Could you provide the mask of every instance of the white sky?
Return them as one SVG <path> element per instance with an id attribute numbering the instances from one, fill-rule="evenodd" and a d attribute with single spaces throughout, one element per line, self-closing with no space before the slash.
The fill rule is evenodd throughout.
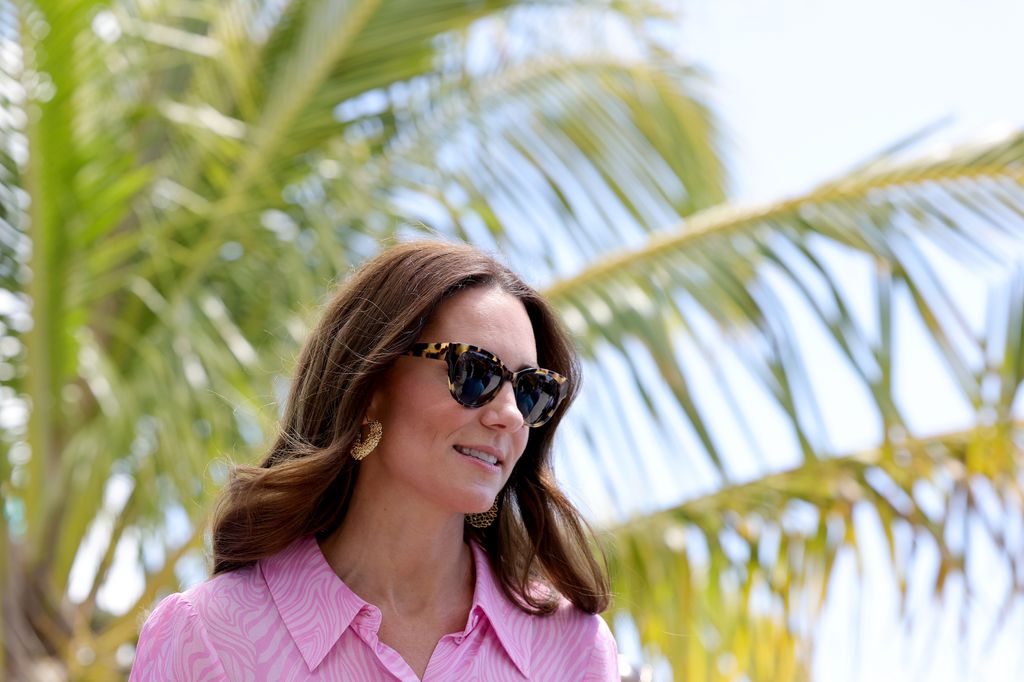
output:
<path id="1" fill-rule="evenodd" d="M 714 85 L 713 105 L 724 121 L 733 143 L 730 166 L 737 181 L 735 196 L 742 200 L 773 200 L 808 188 L 931 123 L 950 115 L 955 119 L 945 138 L 972 138 L 995 125 L 1024 125 L 1024 90 L 1021 85 L 1024 62 L 1024 3 L 1017 0 L 844 0 L 688 0 L 682 3 L 685 14 L 680 30 L 680 52 L 710 71 Z"/>

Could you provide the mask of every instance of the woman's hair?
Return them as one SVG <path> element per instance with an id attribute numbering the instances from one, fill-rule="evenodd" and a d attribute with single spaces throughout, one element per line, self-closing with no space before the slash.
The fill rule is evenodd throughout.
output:
<path id="1" fill-rule="evenodd" d="M 548 585 L 585 612 L 598 614 L 609 606 L 609 585 L 605 569 L 593 556 L 586 523 L 555 483 L 551 462 L 552 440 L 557 427 L 579 387 L 581 371 L 573 345 L 545 300 L 510 270 L 471 246 L 421 240 L 392 247 L 365 264 L 333 296 L 301 353 L 277 440 L 259 467 L 236 466 L 215 508 L 212 524 L 214 574 L 233 570 L 280 551 L 298 538 L 311 533 L 323 538 L 337 528 L 344 518 L 359 474 L 359 463 L 349 455 L 377 382 L 395 360 L 414 343 L 443 300 L 468 287 L 498 287 L 523 303 L 529 315 L 536 340 L 539 365 L 567 376 L 570 390 L 549 422 L 530 431 L 527 446 L 497 498 L 499 517 L 489 528 L 479 529 L 466 525 L 466 532 L 483 547 L 506 595 L 528 613 L 545 614 L 557 607 L 557 597 L 536 585 Z"/>

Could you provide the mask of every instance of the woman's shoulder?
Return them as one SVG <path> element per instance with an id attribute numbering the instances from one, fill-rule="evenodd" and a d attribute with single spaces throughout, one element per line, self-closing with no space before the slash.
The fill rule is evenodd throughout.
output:
<path id="1" fill-rule="evenodd" d="M 522 647 L 529 651 L 530 667 L 543 669 L 548 672 L 563 670 L 567 679 L 573 676 L 586 680 L 618 680 L 618 660 L 617 644 L 603 616 L 585 612 L 563 597 L 558 597 L 557 606 L 552 612 L 542 615 L 530 614 L 518 608 L 508 613 L 509 621 L 498 628 L 508 633 L 517 632 L 527 635 L 529 643 Z"/>
<path id="2" fill-rule="evenodd" d="M 145 616 L 142 633 L 192 630 L 202 632 L 205 638 L 208 629 L 217 629 L 218 624 L 232 611 L 251 603 L 266 600 L 258 582 L 258 567 L 254 565 L 214 576 L 181 592 L 172 593 L 162 598 L 152 611 Z"/>
<path id="3" fill-rule="evenodd" d="M 549 585 L 542 582 L 533 582 L 530 586 L 530 596 L 538 603 L 554 604 L 554 608 L 548 613 L 532 613 L 521 607 L 509 608 L 507 612 L 510 617 L 524 626 L 532 630 L 536 639 L 544 639 L 553 638 L 564 643 L 575 643 L 584 647 L 597 643 L 614 642 L 609 628 L 602 615 L 589 613 L 579 608 Z"/>
<path id="4" fill-rule="evenodd" d="M 206 580 L 191 587 L 182 593 L 185 597 L 199 608 L 205 610 L 216 604 L 244 602 L 263 597 L 265 592 L 265 582 L 262 578 L 260 567 L 257 563 L 213 576 Z"/>
<path id="5" fill-rule="evenodd" d="M 237 621 L 247 608 L 266 600 L 259 589 L 258 566 L 254 565 L 215 576 L 182 592 L 173 593 L 163 598 L 146 618 L 140 632 L 131 680 L 169 679 L 224 680 L 222 661 L 217 652 L 227 640 L 234 642 L 238 637 Z"/>
<path id="6" fill-rule="evenodd" d="M 472 542 L 477 568 L 474 610 L 479 608 L 490 621 L 496 638 L 523 674 L 529 678 L 536 671 L 543 671 L 548 679 L 617 680 L 618 669 L 616 643 L 601 615 L 587 613 L 556 592 L 551 586 L 539 581 L 532 582 L 528 588 L 529 600 L 535 603 L 554 603 L 555 608 L 550 613 L 536 614 L 502 588 L 502 584 L 481 547 Z M 478 614 L 471 613 L 471 624 L 475 624 Z"/>
<path id="7" fill-rule="evenodd" d="M 218 657 L 210 645 L 206 626 L 196 607 L 195 592 L 190 590 L 183 593 L 174 593 L 163 598 L 146 618 L 139 635 L 134 662 L 130 677 L 131 682 L 161 679 L 174 680 L 194 679 L 199 680 L 224 680 L 223 670 Z"/>
<path id="8" fill-rule="evenodd" d="M 545 614 L 536 614 L 508 597 L 500 586 L 500 580 L 487 560 L 482 549 L 475 542 L 473 546 L 477 561 L 478 581 L 476 597 L 485 609 L 501 614 L 507 619 L 515 622 L 516 627 L 532 631 L 540 637 L 557 636 L 583 640 L 597 638 L 611 637 L 608 627 L 601 616 L 583 611 L 545 582 L 537 580 L 530 583 L 528 589 L 530 600 L 538 604 L 553 603 L 556 607 Z"/>

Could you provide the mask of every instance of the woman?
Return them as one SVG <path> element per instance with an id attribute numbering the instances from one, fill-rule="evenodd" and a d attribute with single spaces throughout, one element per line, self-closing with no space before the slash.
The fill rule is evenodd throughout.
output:
<path id="1" fill-rule="evenodd" d="M 368 263 L 335 295 L 301 354 L 279 437 L 260 467 L 237 467 L 213 518 L 214 578 L 160 602 L 140 633 L 132 680 L 519 680 L 618 680 L 615 640 L 599 615 L 609 602 L 608 578 L 589 550 L 584 521 L 556 486 L 550 464 L 554 432 L 578 387 L 580 372 L 572 346 L 545 301 L 509 270 L 472 247 L 418 241 L 391 248 Z"/>

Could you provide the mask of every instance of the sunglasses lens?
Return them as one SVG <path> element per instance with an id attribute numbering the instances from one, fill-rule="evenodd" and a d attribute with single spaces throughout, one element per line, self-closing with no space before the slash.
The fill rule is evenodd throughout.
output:
<path id="1" fill-rule="evenodd" d="M 526 424 L 533 426 L 538 426 L 548 420 L 553 413 L 560 399 L 561 388 L 558 382 L 549 375 L 536 372 L 531 372 L 518 377 L 515 392 L 516 401 Z"/>
<path id="2" fill-rule="evenodd" d="M 490 358 L 479 354 L 473 351 L 467 351 L 458 355 L 450 365 L 450 375 L 454 391 L 454 396 L 459 403 L 469 407 L 479 407 L 490 400 L 500 385 L 502 374 L 499 366 Z"/>

